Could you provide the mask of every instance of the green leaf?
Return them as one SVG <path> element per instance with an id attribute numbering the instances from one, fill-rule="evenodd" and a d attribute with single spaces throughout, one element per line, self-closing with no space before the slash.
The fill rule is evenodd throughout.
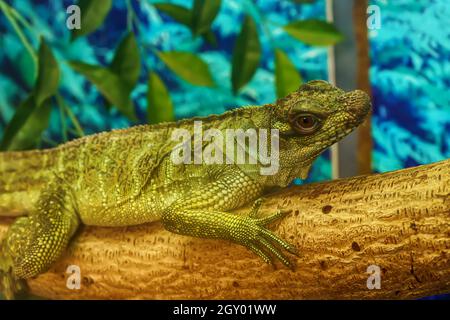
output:
<path id="1" fill-rule="evenodd" d="M 74 29 L 72 33 L 72 40 L 76 39 L 78 37 L 86 35 L 94 31 L 101 26 L 108 14 L 111 9 L 112 5 L 112 0 L 79 0 L 78 5 L 80 7 L 81 15 L 81 29 Z"/>
<path id="2" fill-rule="evenodd" d="M 51 111 L 51 106 L 50 99 L 48 99 L 38 108 L 31 112 L 15 136 L 8 148 L 10 150 L 23 150 L 35 148 L 40 139 L 41 135 L 47 128 L 49 124 L 50 117 Z M 32 109 L 28 105 L 23 108 Z"/>
<path id="3" fill-rule="evenodd" d="M 35 94 L 35 98 L 36 106 L 39 107 L 43 102 L 45 100 L 56 93 L 59 85 L 59 79 L 60 73 L 58 65 L 52 53 L 51 49 L 47 46 L 43 40 L 41 40 L 41 44 L 39 49 L 38 60 L 38 74 L 34 90 Z"/>
<path id="4" fill-rule="evenodd" d="M 321 20 L 311 19 L 310 20 L 294 21 L 284 27 L 285 31 L 293 37 L 307 44 L 311 45 L 322 46 L 326 46 L 333 45 L 343 40 L 344 38 L 343 34 L 338 31 L 333 24 Z"/>
<path id="5" fill-rule="evenodd" d="M 24 124 L 33 111 L 34 107 L 34 97 L 35 96 L 31 95 L 17 108 L 13 117 L 8 124 L 5 129 L 1 145 L 1 150 L 8 150 L 13 140 L 17 133 L 21 128 Z"/>
<path id="6" fill-rule="evenodd" d="M 217 39 L 213 31 L 211 30 L 209 30 L 203 34 L 202 35 L 205 41 L 206 41 L 211 45 L 215 47 L 217 47 L 218 43 L 217 44 Z"/>
<path id="7" fill-rule="evenodd" d="M 200 35 L 208 31 L 211 25 L 218 13 L 220 9 L 221 4 L 221 0 L 194 0 L 193 12 L 192 17 L 192 30 L 195 35 Z"/>
<path id="8" fill-rule="evenodd" d="M 27 89 L 31 89 L 34 85 L 36 81 L 37 73 L 34 63 L 31 57 L 27 51 L 21 51 L 18 55 L 16 60 L 14 61 L 15 65 L 14 67 L 17 68 L 19 74 Z"/>
<path id="9" fill-rule="evenodd" d="M 297 70 L 295 66 L 289 58 L 286 53 L 279 49 L 275 49 L 275 77 L 277 98 L 282 98 L 286 96 L 290 93 L 298 89 L 298 88 L 302 82 L 301 76 Z"/>
<path id="10" fill-rule="evenodd" d="M 173 4 L 162 3 L 158 3 L 153 5 L 159 10 L 165 13 L 178 22 L 190 28 L 193 33 L 193 24 L 192 11 L 182 6 Z M 214 46 L 217 46 L 217 40 L 214 34 L 209 28 L 201 34 L 205 41 L 209 43 Z"/>
<path id="11" fill-rule="evenodd" d="M 32 93 L 17 109 L 12 119 L 6 127 L 1 145 L 1 150 L 23 150 L 35 147 L 42 133 L 48 126 L 51 108 L 50 100 L 45 101 L 43 105 L 38 108 L 35 107 L 35 97 Z"/>
<path id="12" fill-rule="evenodd" d="M 167 88 L 164 83 L 156 73 L 151 72 L 149 76 L 148 83 L 147 104 L 148 102 L 147 111 L 147 117 L 148 123 L 155 124 L 155 123 L 168 122 L 175 120 L 174 114 L 173 105 Z"/>
<path id="13" fill-rule="evenodd" d="M 153 5 L 159 10 L 165 13 L 175 20 L 176 21 L 185 25 L 191 28 L 192 15 L 191 10 L 182 6 L 174 4 L 162 3 L 158 3 Z"/>
<path id="14" fill-rule="evenodd" d="M 213 80 L 210 73 L 208 66 L 203 60 L 196 55 L 189 52 L 182 52 L 172 51 L 170 52 L 157 52 L 158 57 L 175 73 L 180 77 L 185 80 L 192 84 L 200 86 L 213 86 L 214 84 Z"/>
<path id="15" fill-rule="evenodd" d="M 17 109 L 11 121 L 6 127 L 1 145 L 1 150 L 21 150 L 30 148 L 35 146 L 41 135 L 48 125 L 51 107 L 49 98 L 57 92 L 58 88 L 60 71 L 57 63 L 50 49 L 41 38 L 41 43 L 38 56 L 38 73 L 36 82 L 31 94 L 27 98 Z"/>
<path id="16" fill-rule="evenodd" d="M 233 52 L 232 63 L 232 82 L 233 92 L 235 93 L 251 80 L 259 65 L 261 56 L 261 47 L 258 36 L 256 24 L 251 17 L 247 16 L 245 19 L 240 33 L 236 40 Z"/>
<path id="17" fill-rule="evenodd" d="M 135 38 L 134 34 L 130 31 L 123 39 L 115 51 L 115 55 L 112 62 L 110 67 L 112 71 L 118 75 L 128 87 L 130 91 L 134 88 L 138 80 L 140 72 L 140 57 L 138 45 Z"/>
<path id="18" fill-rule="evenodd" d="M 121 78 L 108 68 L 92 65 L 74 61 L 68 62 L 72 68 L 86 77 L 91 82 L 95 85 L 100 92 L 109 102 L 117 107 L 119 111 L 132 121 L 137 121 L 133 104 L 130 98 L 130 92 L 128 86 Z"/>

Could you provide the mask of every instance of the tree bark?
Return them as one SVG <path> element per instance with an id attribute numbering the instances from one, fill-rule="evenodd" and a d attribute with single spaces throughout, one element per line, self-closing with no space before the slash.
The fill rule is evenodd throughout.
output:
<path id="1" fill-rule="evenodd" d="M 279 206 L 290 208 L 294 211 L 282 221 L 271 227 L 277 234 L 293 243 L 301 251 L 301 257 L 291 257 L 298 267 L 292 272 L 281 265 L 275 270 L 244 248 L 224 241 L 199 239 L 173 234 L 164 230 L 159 223 L 123 228 L 82 227 L 64 257 L 48 272 L 28 281 L 31 293 L 39 296 L 56 299 L 302 299 L 409 299 L 450 292 L 450 159 L 438 163 L 382 174 L 376 174 L 288 188 L 266 198 L 261 213 L 273 212 Z M 81 269 L 81 290 L 71 290 L 66 287 L 68 276 L 66 270 L 69 265 L 78 265 Z M 380 267 L 381 289 L 368 289 L 367 282 L 370 275 L 366 271 L 371 264 Z M 2 219 L 0 223 L 0 238 L 4 233 L 12 219 Z M 238 211 L 245 212 L 247 207 Z"/>

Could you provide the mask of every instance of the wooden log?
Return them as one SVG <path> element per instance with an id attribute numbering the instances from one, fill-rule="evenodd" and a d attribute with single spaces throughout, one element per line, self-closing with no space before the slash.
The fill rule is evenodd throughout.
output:
<path id="1" fill-rule="evenodd" d="M 438 163 L 382 174 L 376 174 L 288 188 L 267 198 L 261 210 L 262 214 L 272 212 L 279 206 L 290 208 L 294 211 L 282 221 L 271 227 L 277 234 L 293 243 L 301 251 L 301 257 L 291 257 L 297 264 L 295 272 L 280 266 L 275 270 L 243 247 L 224 241 L 199 239 L 173 234 L 164 230 L 159 223 L 123 228 L 82 227 L 65 255 L 48 272 L 28 281 L 32 294 L 53 299 L 375 299 L 409 299 L 450 292 L 450 159 Z M 81 289 L 69 290 L 66 285 L 69 274 L 65 272 L 70 264 L 81 268 Z M 368 289 L 367 282 L 370 275 L 367 271 L 372 264 L 379 267 L 381 289 Z M 0 238 L 4 235 L 12 219 L 1 219 L 0 224 Z M 244 213 L 247 207 L 238 211 Z"/>

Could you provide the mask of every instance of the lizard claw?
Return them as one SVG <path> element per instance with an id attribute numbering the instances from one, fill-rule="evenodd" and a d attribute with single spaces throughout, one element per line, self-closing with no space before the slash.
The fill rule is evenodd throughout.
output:
<path id="1" fill-rule="evenodd" d="M 263 203 L 265 199 L 262 197 L 255 200 L 255 202 L 253 204 L 249 214 L 247 215 L 251 218 L 256 218 L 258 215 L 259 210 Z"/>
<path id="2" fill-rule="evenodd" d="M 278 220 L 284 217 L 288 214 L 292 212 L 292 210 L 290 209 L 280 209 L 274 214 L 270 215 L 266 217 L 260 218 L 258 220 L 258 224 L 263 225 L 261 226 L 266 226 L 273 222 Z"/>
<path id="3" fill-rule="evenodd" d="M 267 263 L 270 263 L 275 266 L 274 262 L 274 258 L 280 261 L 287 267 L 294 271 L 294 264 L 282 253 L 283 249 L 290 253 L 298 256 L 298 251 L 294 246 L 273 233 L 264 226 L 283 217 L 293 210 L 278 210 L 276 213 L 267 217 L 260 218 L 244 217 L 244 220 L 239 225 L 239 230 L 237 230 L 235 241 L 245 246 L 260 257 Z"/>

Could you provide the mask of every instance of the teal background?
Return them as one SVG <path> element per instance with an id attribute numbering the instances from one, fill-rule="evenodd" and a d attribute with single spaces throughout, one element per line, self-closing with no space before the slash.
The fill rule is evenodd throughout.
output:
<path id="1" fill-rule="evenodd" d="M 138 26 L 135 30 L 140 48 L 142 63 L 141 78 L 132 95 L 141 123 L 145 123 L 147 79 L 149 71 L 156 71 L 169 88 L 177 119 L 220 113 L 239 106 L 264 104 L 275 101 L 273 48 L 282 48 L 296 65 L 305 81 L 313 79 L 327 79 L 327 49 L 307 46 L 290 37 L 281 28 L 290 21 L 307 18 L 325 18 L 325 1 L 318 1 L 314 4 L 302 5 L 289 1 L 268 0 L 250 1 L 222 0 L 222 7 L 212 26 L 213 31 L 218 39 L 218 48 L 212 47 L 200 38 L 193 39 L 188 28 L 155 9 L 151 1 L 131 1 L 138 18 Z M 108 110 L 97 90 L 82 76 L 72 71 L 64 61 L 77 60 L 94 64 L 104 64 L 110 62 L 117 44 L 127 30 L 127 10 L 126 1 L 113 1 L 113 8 L 102 27 L 87 37 L 81 37 L 71 44 L 69 31 L 66 27 L 66 8 L 74 1 L 38 1 L 16 0 L 9 2 L 32 23 L 36 48 L 38 44 L 38 35 L 43 35 L 59 60 L 62 71 L 61 86 L 65 98 L 87 133 L 92 133 L 134 125 L 114 109 Z M 31 63 L 29 56 L 5 19 L 0 16 L 0 123 L 0 129 L 11 119 L 16 106 L 24 99 L 32 84 L 30 75 Z M 256 22 L 263 52 L 260 67 L 249 84 L 235 96 L 231 89 L 231 57 L 235 40 L 241 28 L 241 23 L 245 14 L 251 15 Z M 162 51 L 176 50 L 196 52 L 207 62 L 217 86 L 209 88 L 190 85 L 173 74 L 151 51 L 155 48 Z M 328 152 L 315 163 L 308 181 L 314 181 L 330 179 L 331 171 Z M 48 141 L 61 142 L 61 126 L 58 110 L 54 108 L 50 128 L 44 133 L 45 141 L 43 147 L 51 146 Z M 191 7 L 192 1 L 162 1 Z"/>
<path id="2" fill-rule="evenodd" d="M 372 1 L 370 3 L 380 6 L 382 21 L 381 29 L 370 31 L 371 58 L 372 62 L 370 73 L 373 92 L 374 110 L 372 122 L 374 144 L 373 157 L 373 167 L 376 172 L 384 172 L 439 161 L 450 157 L 450 2 L 446 0 L 421 0 L 417 1 L 396 0 Z"/>
<path id="3" fill-rule="evenodd" d="M 304 80 L 327 79 L 327 49 L 307 46 L 291 38 L 282 30 L 282 26 L 293 20 L 325 17 L 325 1 L 321 0 L 309 5 L 301 5 L 289 0 L 223 0 L 221 11 L 212 26 L 219 43 L 217 49 L 199 39 L 193 39 L 188 28 L 174 21 L 154 8 L 151 1 L 131 1 L 140 25 L 135 31 L 140 45 L 142 68 L 140 80 L 132 94 L 140 123 L 145 123 L 147 74 L 152 70 L 157 72 L 169 88 L 177 119 L 220 113 L 238 106 L 264 104 L 275 100 L 273 47 L 283 48 L 298 68 Z M 370 32 L 371 57 L 372 63 L 370 74 L 373 92 L 374 110 L 372 121 L 372 133 L 374 141 L 373 160 L 373 171 L 382 172 L 438 161 L 450 157 L 450 2 L 446 0 L 370 0 L 371 4 L 377 5 L 381 8 L 382 28 Z M 70 33 L 66 26 L 66 8 L 74 1 L 28 0 L 7 1 L 26 17 L 32 27 L 27 33 L 36 49 L 39 36 L 43 35 L 59 60 L 62 71 L 61 86 L 64 97 L 88 134 L 133 125 L 113 108 L 109 110 L 95 87 L 82 76 L 72 71 L 65 61 L 76 60 L 96 64 L 104 64 L 111 61 L 114 50 L 127 29 L 127 8 L 125 0 L 116 0 L 112 11 L 101 28 L 87 37 L 70 42 Z M 0 14 L 0 136 L 13 115 L 16 107 L 23 101 L 33 86 L 32 65 L 30 57 L 4 17 Z M 250 14 L 256 21 L 263 50 L 261 65 L 251 82 L 236 96 L 232 94 L 230 78 L 230 63 L 234 42 L 245 14 Z M 212 89 L 190 85 L 173 74 L 152 54 L 152 47 L 162 51 L 181 50 L 196 52 L 208 63 L 217 87 Z M 54 108 L 49 129 L 45 131 L 42 147 L 50 147 L 62 141 L 60 120 L 57 108 Z M 315 164 L 308 181 L 331 179 L 329 154 L 325 153 Z M 192 1 L 171 0 L 162 2 L 183 4 L 189 7 Z"/>

